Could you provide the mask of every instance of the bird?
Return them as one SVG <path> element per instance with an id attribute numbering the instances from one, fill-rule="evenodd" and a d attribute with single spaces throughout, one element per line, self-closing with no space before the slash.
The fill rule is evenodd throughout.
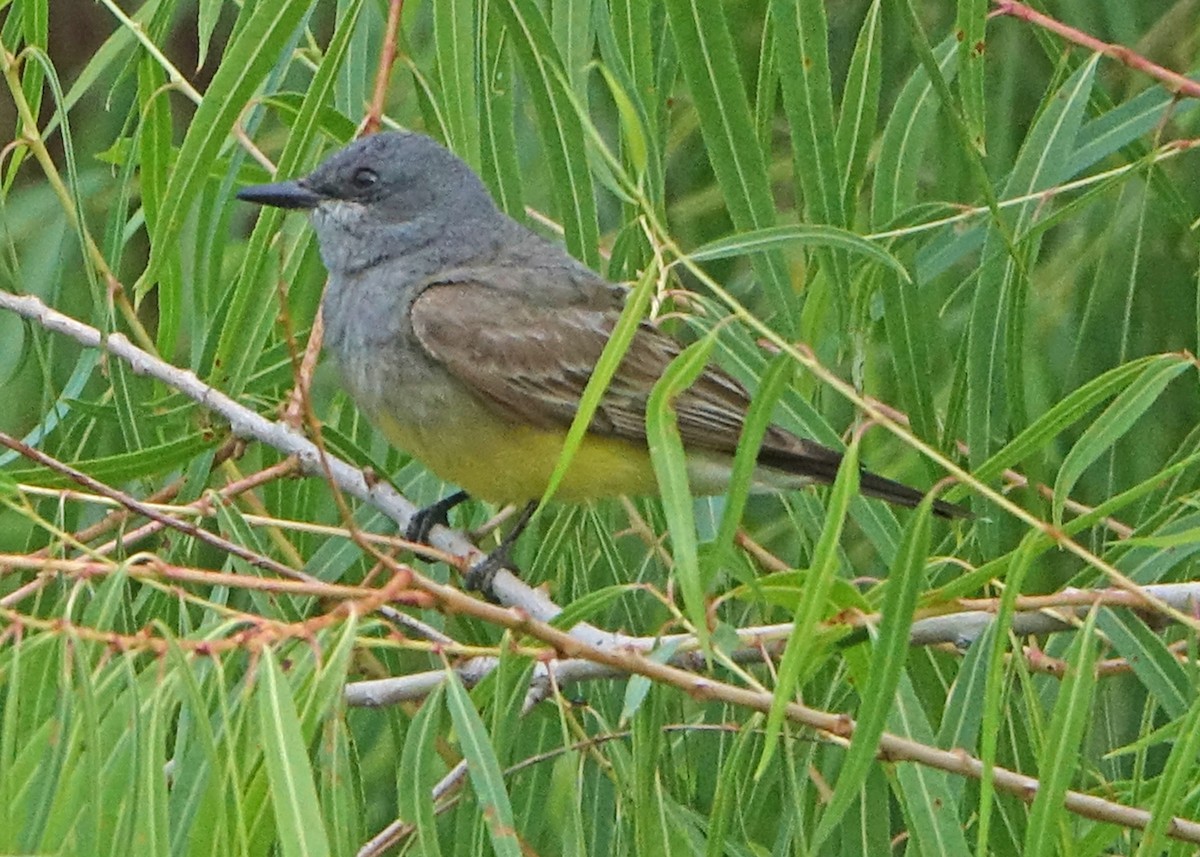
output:
<path id="1" fill-rule="evenodd" d="M 467 163 L 429 136 L 413 131 L 388 131 L 360 138 L 331 154 L 306 177 L 241 188 L 238 199 L 261 205 L 308 212 L 329 277 L 322 305 L 326 349 L 333 355 L 350 398 L 390 441 L 460 490 L 416 513 L 407 529 L 410 539 L 425 542 L 433 525 L 446 523 L 449 510 L 471 496 L 497 503 L 526 503 L 523 515 L 497 549 L 468 573 L 467 586 L 485 591 L 547 487 L 588 381 L 624 307 L 629 289 L 611 282 L 497 207 L 482 180 Z M 647 321 L 641 321 L 554 496 L 559 501 L 576 502 L 607 497 L 656 495 L 658 487 L 647 444 L 646 411 L 652 388 L 685 345 Z M 752 396 L 744 385 L 714 363 L 673 401 L 691 490 L 698 495 L 725 491 Z M 832 483 L 843 453 L 771 424 L 762 439 L 753 479 L 754 490 L 790 490 L 808 483 Z M 863 469 L 858 483 L 863 494 L 911 508 L 924 499 L 921 491 Z M 946 519 L 967 516 L 963 507 L 935 499 L 932 512 Z"/>

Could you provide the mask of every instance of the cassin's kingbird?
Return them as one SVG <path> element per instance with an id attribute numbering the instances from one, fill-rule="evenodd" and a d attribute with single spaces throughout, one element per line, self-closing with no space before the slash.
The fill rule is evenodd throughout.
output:
<path id="1" fill-rule="evenodd" d="M 468 494 L 500 503 L 530 501 L 544 493 L 587 382 L 622 310 L 627 290 L 611 283 L 500 210 L 470 166 L 435 141 L 417 133 L 393 132 L 364 137 L 332 155 L 306 178 L 242 189 L 238 197 L 258 204 L 310 211 L 329 281 L 322 305 L 326 344 L 335 356 L 352 399 L 396 446 L 412 454 L 438 476 L 465 489 L 420 515 L 410 532 L 422 537 Z M 658 493 L 646 439 L 646 405 L 654 385 L 683 346 L 648 323 L 641 323 L 555 495 L 564 500 Z M 751 395 L 728 373 L 712 365 L 674 403 L 693 492 L 712 494 L 725 490 Z M 772 425 L 757 456 L 756 486 L 776 490 L 835 479 L 842 454 Z M 917 505 L 922 492 L 865 471 L 859 482 L 863 493 L 905 506 Z M 939 501 L 932 508 L 946 518 L 965 514 L 959 507 Z"/>

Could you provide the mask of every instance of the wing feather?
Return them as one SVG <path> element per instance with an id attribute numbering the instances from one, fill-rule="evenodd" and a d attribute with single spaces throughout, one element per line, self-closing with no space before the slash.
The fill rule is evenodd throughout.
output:
<path id="1" fill-rule="evenodd" d="M 499 415 L 515 423 L 565 430 L 574 418 L 585 387 L 619 316 L 620 304 L 611 291 L 598 288 L 576 292 L 577 300 L 563 299 L 562 288 L 543 290 L 551 298 L 536 304 L 507 283 L 503 288 L 462 279 L 428 286 L 414 301 L 411 312 L 413 331 L 426 351 Z M 591 432 L 636 441 L 644 441 L 646 405 L 654 384 L 681 350 L 680 344 L 648 324 L 640 325 L 592 420 Z M 678 426 L 684 446 L 732 454 L 736 451 L 751 398 L 738 380 L 711 365 L 675 402 Z M 773 425 L 767 431 L 757 459 L 762 466 L 826 484 L 835 478 L 842 454 Z M 915 506 L 923 496 L 920 491 L 863 470 L 860 485 L 864 493 L 906 506 Z M 968 515 L 964 508 L 935 500 L 934 512 L 949 519 Z M 526 269 L 525 276 L 553 276 L 553 271 Z"/>
<path id="2" fill-rule="evenodd" d="M 428 287 L 412 305 L 413 331 L 424 348 L 496 412 L 513 421 L 548 428 L 566 428 L 573 419 L 585 387 L 617 320 L 618 310 L 610 306 L 542 306 L 516 294 L 476 283 L 459 282 Z M 640 325 L 593 418 L 592 432 L 634 440 L 644 440 L 646 404 L 654 384 L 682 349 L 678 343 L 649 324 Z M 750 398 L 744 388 L 733 378 L 712 366 L 676 402 L 679 428 L 684 445 L 727 452 L 735 451 Z"/>

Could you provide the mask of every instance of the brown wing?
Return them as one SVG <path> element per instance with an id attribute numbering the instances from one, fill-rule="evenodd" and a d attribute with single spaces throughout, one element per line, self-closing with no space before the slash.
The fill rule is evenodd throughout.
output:
<path id="1" fill-rule="evenodd" d="M 580 398 L 618 317 L 619 309 L 607 299 L 597 299 L 594 306 L 537 303 L 520 294 L 471 282 L 431 285 L 412 303 L 412 328 L 423 347 L 497 413 L 513 421 L 548 428 L 566 428 L 574 418 Z M 592 420 L 591 431 L 632 440 L 644 440 L 646 404 L 653 386 L 682 348 L 679 343 L 644 323 L 636 334 Z M 679 432 L 686 447 L 734 453 L 740 437 L 750 396 L 737 380 L 712 366 L 675 402 Z M 773 425 L 767 432 L 757 458 L 762 465 L 820 482 L 834 481 L 842 454 Z M 924 495 L 915 489 L 865 471 L 859 480 L 863 492 L 905 506 L 915 506 Z M 961 517 L 968 513 L 959 507 L 937 500 L 933 510 L 944 517 Z"/>
<path id="2" fill-rule="evenodd" d="M 618 312 L 610 307 L 544 306 L 522 296 L 474 283 L 457 283 L 429 286 L 412 305 L 413 330 L 424 348 L 492 408 L 509 419 L 548 428 L 566 428 L 575 416 L 580 398 L 616 322 Z M 644 323 L 636 334 L 593 419 L 592 432 L 636 440 L 645 438 L 645 409 L 653 385 L 681 350 L 679 343 Z M 730 452 L 736 448 L 749 398 L 744 388 L 733 378 L 711 367 L 676 402 L 679 428 L 684 445 Z"/>

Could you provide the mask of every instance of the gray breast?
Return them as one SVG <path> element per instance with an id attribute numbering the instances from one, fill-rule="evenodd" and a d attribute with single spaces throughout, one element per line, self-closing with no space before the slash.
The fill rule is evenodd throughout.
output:
<path id="1" fill-rule="evenodd" d="M 398 393 L 421 398 L 421 390 L 433 384 L 440 373 L 413 337 L 408 315 L 415 287 L 396 265 L 385 263 L 370 270 L 347 276 L 332 276 L 322 305 L 326 347 L 335 359 L 349 392 L 359 406 L 371 416 L 393 408 Z"/>

